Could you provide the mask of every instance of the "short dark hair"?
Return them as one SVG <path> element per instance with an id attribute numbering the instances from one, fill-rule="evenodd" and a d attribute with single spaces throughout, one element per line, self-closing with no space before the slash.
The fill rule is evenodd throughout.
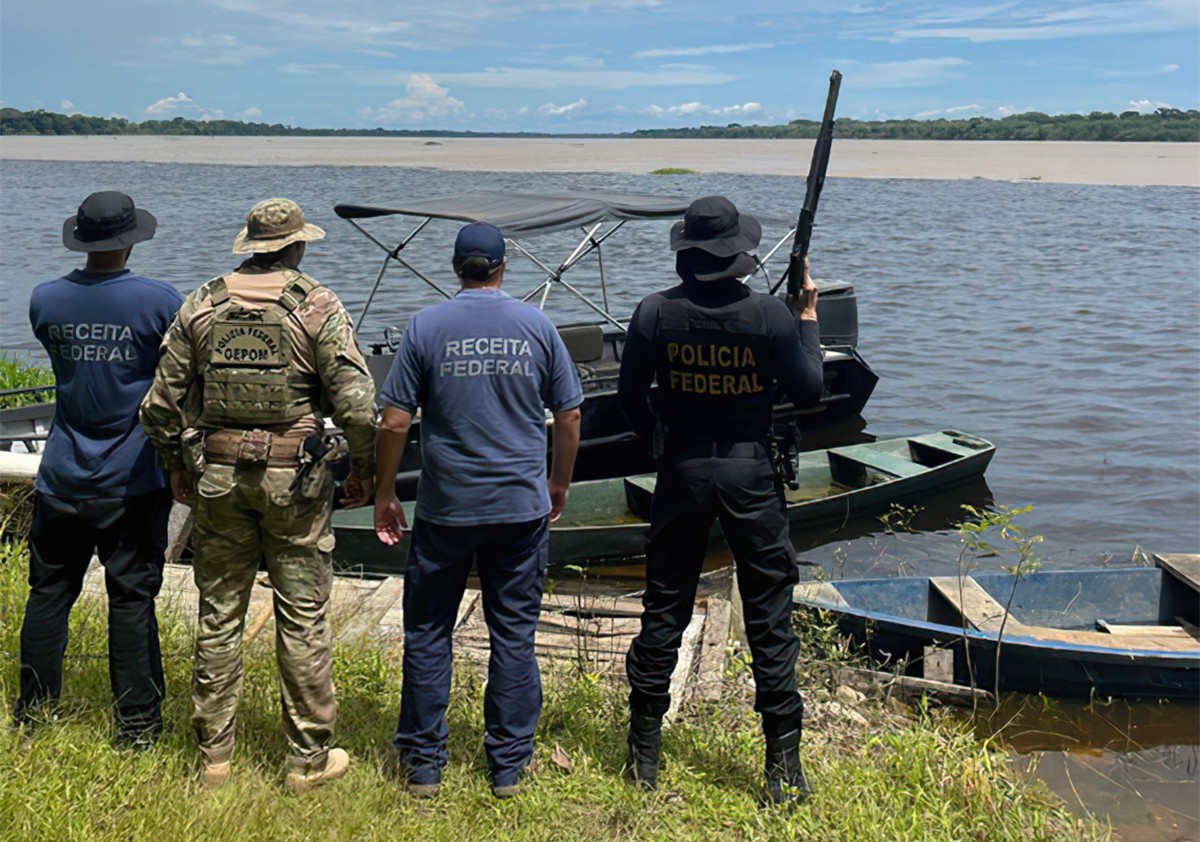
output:
<path id="1" fill-rule="evenodd" d="M 468 281 L 485 282 L 503 265 L 503 260 L 491 261 L 485 257 L 479 256 L 459 257 L 455 256 L 452 260 L 454 271 L 463 279 Z"/>

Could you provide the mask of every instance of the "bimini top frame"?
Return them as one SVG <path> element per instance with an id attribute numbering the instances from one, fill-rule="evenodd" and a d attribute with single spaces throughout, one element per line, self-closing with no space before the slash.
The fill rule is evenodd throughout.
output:
<path id="1" fill-rule="evenodd" d="M 562 286 L 605 320 L 624 332 L 627 327 L 609 313 L 601 249 L 602 244 L 631 220 L 681 218 L 691 201 L 685 198 L 637 194 L 578 192 L 544 193 L 490 192 L 420 199 L 394 207 L 338 204 L 333 210 L 387 254 L 355 328 L 360 328 L 389 265 L 395 262 L 448 299 L 453 295 L 404 259 L 402 252 L 434 218 L 465 222 L 486 221 L 499 227 L 509 246 L 545 272 L 547 277 L 522 297 L 525 302 L 537 299 L 537 306 L 543 308 L 555 283 Z M 555 268 L 535 255 L 518 237 L 579 228 L 584 233 L 574 250 Z M 395 247 L 388 246 L 358 222 L 362 220 L 397 215 L 422 219 Z M 596 303 L 562 276 L 595 250 L 600 270 L 601 305 Z M 770 284 L 765 264 L 794 234 L 791 230 L 760 260 L 759 269 Z"/>

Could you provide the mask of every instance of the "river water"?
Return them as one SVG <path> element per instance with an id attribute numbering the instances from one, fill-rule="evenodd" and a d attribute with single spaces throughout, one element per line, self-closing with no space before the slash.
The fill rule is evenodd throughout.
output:
<path id="1" fill-rule="evenodd" d="M 825 186 L 811 257 L 815 277 L 852 281 L 858 293 L 861 353 L 881 377 L 864 415 L 866 434 L 884 437 L 953 428 L 988 438 L 998 449 L 985 483 L 923 503 L 906 528 L 889 534 L 878 521 L 853 524 L 848 531 L 795 536 L 801 555 L 837 577 L 953 572 L 960 544 L 952 527 L 960 501 L 1034 507 L 1020 522 L 1027 533 L 1043 535 L 1045 568 L 1127 565 L 1139 546 L 1155 552 L 1200 552 L 1200 191 L 1193 188 L 1080 186 L 1028 182 L 829 179 Z M 370 168 L 294 168 L 2 161 L 0 167 L 0 346 L 20 352 L 35 348 L 25 315 L 31 287 L 76 265 L 59 240 L 62 222 L 94 189 L 122 189 L 159 218 L 158 236 L 134 249 L 134 270 L 170 281 L 184 291 L 237 265 L 229 248 L 251 204 L 272 194 L 293 197 L 330 236 L 310 248 L 303 268 L 336 291 L 357 316 L 378 272 L 383 252 L 331 212 L 335 202 L 395 205 L 407 199 L 483 190 L 531 191 L 589 189 L 695 196 L 721 192 L 764 221 L 764 242 L 784 236 L 805 192 L 802 178 L 741 176 L 551 175 Z M 603 248 L 610 309 L 626 316 L 643 294 L 673 283 L 666 222 L 631 223 Z M 388 274 L 359 334 L 364 344 L 379 340 L 382 329 L 437 298 L 415 278 Z M 435 223 L 423 232 L 404 257 L 450 287 L 449 258 L 455 223 Z M 528 240 L 533 251 L 555 265 L 568 254 L 575 239 L 559 234 Z M 507 288 L 521 293 L 541 279 L 531 262 L 511 258 Z M 558 320 L 586 319 L 590 311 L 557 290 L 546 307 Z M 393 218 L 368 225 L 392 246 L 413 226 Z M 582 268 L 574 280 L 599 298 L 593 263 Z M 1012 563 L 1004 556 L 979 562 L 985 568 Z M 1183 779 L 1195 790 L 1195 762 Z"/>

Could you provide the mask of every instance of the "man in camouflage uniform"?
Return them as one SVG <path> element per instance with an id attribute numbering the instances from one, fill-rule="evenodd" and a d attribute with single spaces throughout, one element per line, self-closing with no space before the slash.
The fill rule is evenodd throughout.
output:
<path id="1" fill-rule="evenodd" d="M 324 230 L 306 223 L 299 207 L 288 199 L 268 199 L 252 208 L 232 250 L 253 255 L 230 275 L 210 281 L 188 296 L 164 340 L 154 382 L 141 407 L 141 422 L 170 475 L 175 499 L 195 508 L 194 573 L 200 596 L 193 688 L 193 723 L 205 761 L 204 784 L 214 788 L 228 779 L 235 732 L 234 719 L 242 676 L 241 644 L 245 615 L 260 558 L 265 560 L 274 592 L 277 652 L 284 726 L 290 753 L 287 786 L 295 792 L 344 775 L 350 761 L 344 749 L 331 748 L 336 713 L 331 672 L 331 631 L 326 617 L 332 577 L 332 450 L 322 458 L 322 417 L 328 414 L 343 431 L 351 455 L 351 476 L 344 485 L 346 506 L 363 505 L 373 492 L 375 423 L 373 383 L 356 343 L 351 320 L 335 294 L 298 270 L 307 242 L 324 238 Z"/>

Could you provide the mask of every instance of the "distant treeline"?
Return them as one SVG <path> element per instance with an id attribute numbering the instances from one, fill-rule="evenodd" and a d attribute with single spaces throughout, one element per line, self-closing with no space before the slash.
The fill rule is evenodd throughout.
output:
<path id="1" fill-rule="evenodd" d="M 835 136 L 839 138 L 931 140 L 1041 140 L 1150 142 L 1158 141 L 1200 142 L 1200 111 L 1162 108 L 1150 114 L 1136 112 L 1047 115 L 1039 112 L 1027 112 L 998 119 L 979 117 L 951 120 L 944 119 L 864 121 L 842 118 L 836 120 Z M 767 126 L 731 124 L 724 126 L 704 126 L 696 128 L 639 130 L 632 133 L 633 137 L 666 138 L 816 138 L 820 127 L 819 121 L 795 120 L 783 126 Z"/>
<path id="2" fill-rule="evenodd" d="M 1200 142 L 1200 111 L 1163 108 L 1148 114 L 1137 112 L 1046 115 L 1036 111 L 996 118 L 862 121 L 846 118 L 837 119 L 836 135 L 841 138 L 935 140 L 1057 140 L 1146 142 L 1151 141 Z M 546 133 L 491 133 L 437 130 L 315 129 L 233 120 L 193 120 L 181 117 L 133 122 L 126 119 L 0 108 L 0 135 L 163 135 L 248 136 L 541 137 L 565 136 Z M 577 134 L 572 137 L 700 138 L 816 138 L 820 123 L 809 120 L 794 120 L 785 125 L 769 126 L 737 124 L 669 129 L 645 129 L 623 134 Z"/>

